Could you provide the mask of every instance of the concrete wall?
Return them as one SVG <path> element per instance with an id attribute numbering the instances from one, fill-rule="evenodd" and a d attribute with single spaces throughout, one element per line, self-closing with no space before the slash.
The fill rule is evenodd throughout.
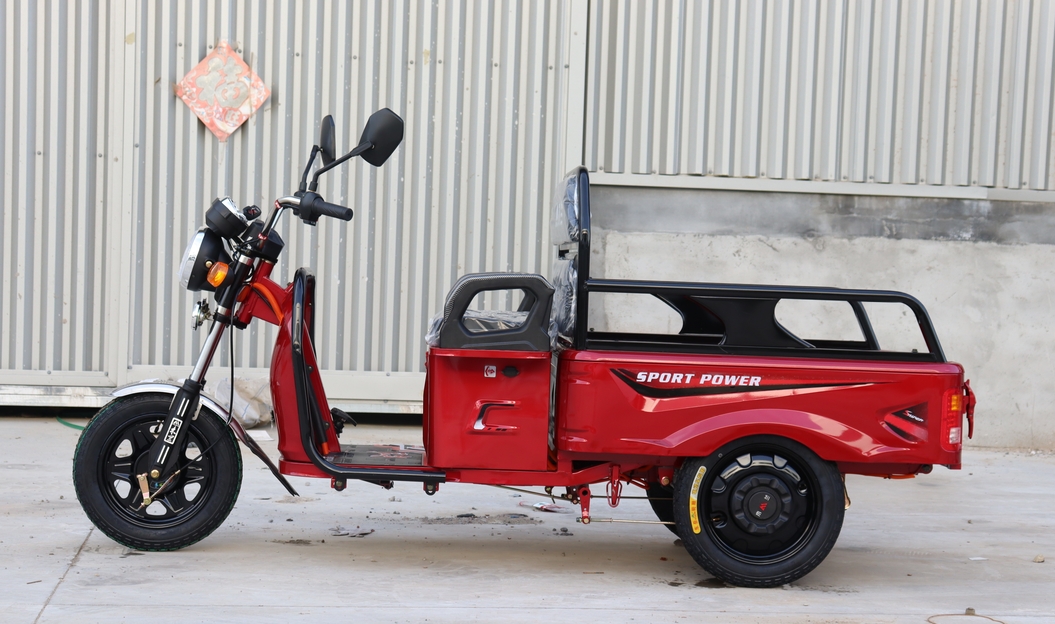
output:
<path id="1" fill-rule="evenodd" d="M 592 196 L 595 248 L 594 275 L 615 278 L 808 285 L 899 290 L 913 294 L 927 306 L 948 359 L 963 364 L 978 396 L 976 433 L 971 445 L 1055 449 L 1055 392 L 1051 350 L 1055 336 L 1055 277 L 1055 205 L 1004 202 L 658 189 L 594 186 Z"/>

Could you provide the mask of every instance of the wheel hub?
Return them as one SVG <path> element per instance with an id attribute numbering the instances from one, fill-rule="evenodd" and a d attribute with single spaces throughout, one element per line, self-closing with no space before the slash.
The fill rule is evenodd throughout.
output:
<path id="1" fill-rule="evenodd" d="M 119 427 L 104 444 L 103 462 L 100 466 L 102 482 L 107 484 L 106 498 L 112 509 L 133 524 L 153 528 L 161 528 L 178 525 L 191 517 L 206 499 L 212 484 L 212 463 L 208 460 L 185 464 L 180 474 L 174 478 L 163 474 L 140 483 L 139 475 L 147 475 L 150 463 L 150 448 L 157 436 L 164 415 L 144 415 Z M 188 448 L 194 450 L 202 448 L 200 434 L 193 429 L 188 436 Z M 194 490 L 186 490 L 187 484 L 194 484 Z M 143 491 L 144 484 L 150 493 L 149 498 Z M 191 459 L 184 452 L 180 458 Z"/>
<path id="2" fill-rule="evenodd" d="M 731 507 L 734 519 L 746 532 L 757 535 L 762 534 L 772 534 L 786 524 L 791 516 L 793 503 L 790 490 L 778 477 L 766 475 L 754 475 L 739 482 L 732 494 Z"/>
<path id="3" fill-rule="evenodd" d="M 150 463 L 150 458 L 149 449 L 145 452 L 141 453 L 134 463 L 133 475 L 146 474 Z M 151 492 L 156 492 L 164 484 L 164 480 L 160 479 L 148 479 L 148 482 Z"/>
<path id="4" fill-rule="evenodd" d="M 761 488 L 752 494 L 746 499 L 745 509 L 746 515 L 761 521 L 767 521 L 778 512 L 779 500 L 774 492 L 766 488 Z"/>

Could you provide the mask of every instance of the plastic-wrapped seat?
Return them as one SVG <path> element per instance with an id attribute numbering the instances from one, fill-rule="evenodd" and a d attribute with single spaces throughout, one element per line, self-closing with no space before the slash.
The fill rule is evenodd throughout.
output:
<path id="1" fill-rule="evenodd" d="M 481 349 L 535 351 L 551 351 L 550 320 L 554 288 L 540 275 L 517 273 L 480 273 L 465 275 L 456 282 L 447 297 L 443 313 L 432 320 L 426 341 L 429 346 L 450 349 Z M 489 310 L 483 311 L 467 309 L 480 292 L 518 290 L 524 294 L 518 311 Z"/>

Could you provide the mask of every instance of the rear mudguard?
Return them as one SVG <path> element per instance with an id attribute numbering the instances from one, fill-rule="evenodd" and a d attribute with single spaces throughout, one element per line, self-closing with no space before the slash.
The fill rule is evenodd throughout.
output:
<path id="1" fill-rule="evenodd" d="M 227 412 L 214 398 L 202 393 L 200 397 L 200 407 L 211 411 L 224 421 L 230 427 L 236 438 L 246 446 L 250 451 L 264 462 L 279 481 L 291 495 L 295 496 L 299 495 L 253 438 L 250 437 L 240 423 Z M 124 386 L 113 391 L 111 395 L 118 398 L 147 393 L 159 393 L 175 395 L 181 386 L 175 382 L 153 381 L 147 381 Z"/>

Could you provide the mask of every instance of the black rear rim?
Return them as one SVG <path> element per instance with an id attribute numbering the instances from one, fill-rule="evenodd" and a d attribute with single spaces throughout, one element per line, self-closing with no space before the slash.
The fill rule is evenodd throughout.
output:
<path id="1" fill-rule="evenodd" d="M 149 449 L 157 437 L 166 413 L 142 414 L 128 421 L 108 437 L 103 446 L 103 453 L 98 463 L 100 482 L 103 486 L 103 496 L 110 508 L 131 524 L 144 528 L 162 529 L 179 525 L 191 518 L 207 501 L 214 485 L 214 467 L 210 457 L 200 455 L 208 446 L 201 431 L 192 422 L 185 448 L 176 467 L 187 465 L 159 495 L 155 495 L 150 505 L 142 506 L 143 496 L 137 475 L 146 473 L 149 462 Z M 148 479 L 150 491 L 155 492 L 165 481 L 164 474 L 161 479 Z"/>
<path id="2" fill-rule="evenodd" d="M 811 470 L 798 458 L 784 450 L 754 449 L 734 457 L 727 456 L 704 481 L 698 498 L 706 519 L 703 523 L 712 540 L 725 554 L 738 561 L 756 565 L 775 564 L 790 558 L 803 549 L 816 532 L 822 508 L 819 485 Z"/>

